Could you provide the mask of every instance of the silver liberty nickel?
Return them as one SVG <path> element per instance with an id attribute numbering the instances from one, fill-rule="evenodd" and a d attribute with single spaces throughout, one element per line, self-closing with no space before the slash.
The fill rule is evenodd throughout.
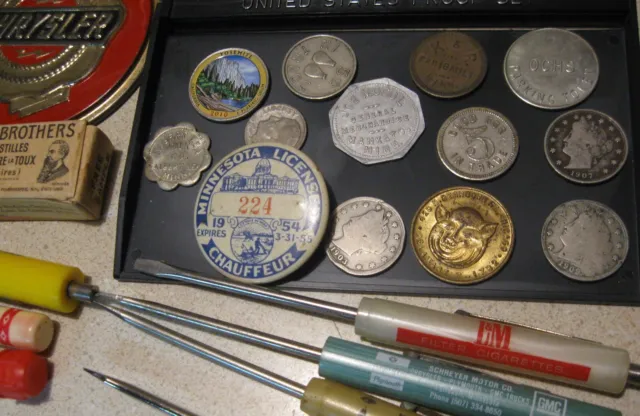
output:
<path id="1" fill-rule="evenodd" d="M 408 153 L 425 129 L 425 123 L 419 99 L 416 93 L 388 78 L 381 78 L 352 85 L 344 92 L 329 112 L 333 141 L 336 147 L 363 164 L 370 165 L 400 159 Z"/>
<path id="2" fill-rule="evenodd" d="M 246 144 L 267 143 L 275 143 L 288 145 L 298 149 L 302 147 L 307 135 L 307 126 L 304 117 L 297 109 L 285 104 L 273 104 L 264 107 L 254 114 L 249 120 L 245 128 L 245 140 Z"/>
<path id="3" fill-rule="evenodd" d="M 610 179 L 619 173 L 626 161 L 629 150 L 628 141 L 623 129 L 614 119 L 599 111 L 578 109 L 571 111 L 557 118 L 550 126 L 545 136 L 545 152 L 547 159 L 555 171 L 565 178 L 573 182 L 584 184 L 594 184 L 603 182 Z"/>
<path id="4" fill-rule="evenodd" d="M 350 274 L 363 277 L 378 274 L 390 268 L 399 258 L 403 250 L 406 234 L 404 224 L 398 212 L 390 205 L 379 199 L 367 197 L 358 197 L 345 202 L 337 207 L 333 214 L 330 233 L 331 239 L 326 250 L 328 257 L 337 267 Z"/>
<path id="5" fill-rule="evenodd" d="M 462 178 L 474 181 L 481 181 L 493 179 L 505 173 L 513 164 L 517 158 L 519 147 L 518 137 L 515 129 L 511 122 L 499 112 L 486 108 L 475 107 L 462 110 L 454 114 L 445 121 L 438 134 L 437 147 L 439 156 L 444 165 L 453 173 Z"/>
<path id="6" fill-rule="evenodd" d="M 629 248 L 629 239 L 627 229 L 619 216 L 607 206 L 597 202 L 586 200 L 575 200 L 561 205 L 555 209 L 547 219 L 542 230 L 542 246 L 546 257 L 553 267 L 565 276 L 578 281 L 591 282 L 602 280 L 616 272 L 623 264 L 627 256 Z"/>
<path id="7" fill-rule="evenodd" d="M 166 191 L 174 190 L 178 185 L 191 186 L 198 182 L 201 173 L 210 166 L 212 159 L 209 152 L 210 140 L 206 134 L 198 132 L 191 123 L 180 123 L 175 126 L 163 128 L 157 131 L 153 139 L 145 146 L 143 155 L 145 162 L 145 175 L 150 181 L 157 182 L 160 188 Z"/>
<path id="8" fill-rule="evenodd" d="M 353 49 L 343 40 L 337 37 L 329 35 L 315 35 L 303 39 L 294 45 L 288 52 L 284 59 L 282 72 L 286 84 L 293 93 L 303 98 L 314 100 L 321 100 L 335 96 L 345 89 L 352 81 L 355 75 L 357 67 L 357 60 Z"/>
<path id="9" fill-rule="evenodd" d="M 589 43 L 578 35 L 568 30 L 548 28 L 530 32 L 517 39 L 507 53 L 504 64 L 505 77 L 509 86 L 518 97 L 532 106 L 552 110 L 569 108 L 585 100 L 595 90 L 599 77 L 599 63 L 596 53 Z"/>

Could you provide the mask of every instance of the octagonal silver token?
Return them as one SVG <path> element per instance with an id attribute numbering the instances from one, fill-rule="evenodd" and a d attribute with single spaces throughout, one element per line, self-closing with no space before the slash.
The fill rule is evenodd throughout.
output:
<path id="1" fill-rule="evenodd" d="M 408 153 L 425 129 L 425 123 L 418 95 L 407 88 L 388 78 L 381 78 L 351 85 L 343 94 L 329 112 L 330 121 L 334 145 L 342 151 L 365 165 L 376 164 L 401 159 Z"/>

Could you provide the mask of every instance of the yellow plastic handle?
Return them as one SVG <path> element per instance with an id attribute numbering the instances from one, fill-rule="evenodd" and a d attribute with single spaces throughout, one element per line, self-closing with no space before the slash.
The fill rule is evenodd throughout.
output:
<path id="1" fill-rule="evenodd" d="M 17 301 L 59 312 L 68 313 L 73 312 L 79 303 L 67 296 L 67 287 L 71 282 L 84 283 L 86 276 L 77 268 L 17 255 L 0 251 L 0 298 Z"/>
<path id="2" fill-rule="evenodd" d="M 301 402 L 301 410 L 305 413 L 311 416 L 360 416 L 364 415 L 371 416 L 416 416 L 416 413 L 406 410 L 357 390 L 332 381 L 315 378 L 308 384 Z"/>

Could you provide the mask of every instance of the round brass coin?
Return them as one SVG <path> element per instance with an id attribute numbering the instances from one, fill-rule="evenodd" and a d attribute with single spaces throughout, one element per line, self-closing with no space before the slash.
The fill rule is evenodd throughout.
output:
<path id="1" fill-rule="evenodd" d="M 425 201 L 414 218 L 411 229 L 411 240 L 414 251 L 422 266 L 435 277 L 446 282 L 459 285 L 475 284 L 491 278 L 506 264 L 510 257 L 514 246 L 514 226 L 511 218 L 505 207 L 493 196 L 481 190 L 467 187 L 456 187 L 440 191 Z"/>
<path id="2" fill-rule="evenodd" d="M 418 87 L 426 93 L 439 98 L 456 98 L 469 94 L 479 87 L 487 74 L 487 58 L 484 50 L 480 43 L 470 36 L 459 32 L 443 32 L 428 37 L 415 49 L 411 56 L 410 67 L 411 76 Z"/>

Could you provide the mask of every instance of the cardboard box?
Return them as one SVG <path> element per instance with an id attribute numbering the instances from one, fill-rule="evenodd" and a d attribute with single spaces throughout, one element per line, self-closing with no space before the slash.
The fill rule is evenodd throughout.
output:
<path id="1" fill-rule="evenodd" d="M 60 122 L 21 124 L 0 126 L 0 220 L 93 220 L 100 217 L 103 203 L 103 196 L 113 152 L 113 146 L 107 137 L 96 127 L 87 125 L 86 121 L 66 121 Z"/>

